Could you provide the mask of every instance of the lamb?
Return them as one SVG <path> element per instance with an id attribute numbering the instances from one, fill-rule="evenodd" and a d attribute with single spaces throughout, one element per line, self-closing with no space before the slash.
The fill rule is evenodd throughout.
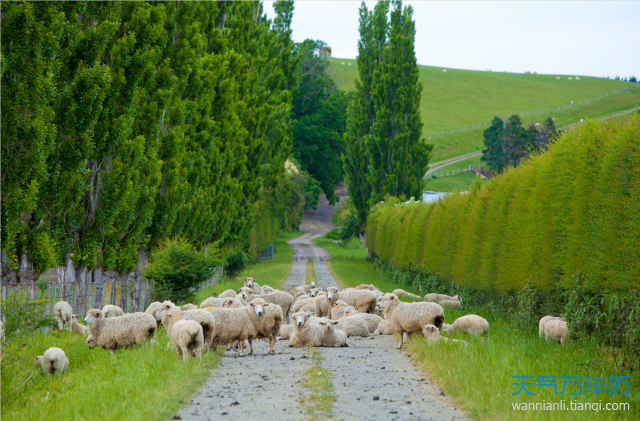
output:
<path id="1" fill-rule="evenodd" d="M 65 322 L 69 332 L 72 332 L 72 307 L 68 302 L 64 301 L 58 301 L 54 306 L 54 311 L 53 309 L 54 316 L 58 323 L 58 326 L 60 331 L 64 330 Z"/>
<path id="2" fill-rule="evenodd" d="M 326 322 L 322 321 L 318 323 L 323 327 L 322 334 L 322 345 L 329 347 L 348 347 L 347 336 L 345 332 L 336 328 L 339 323 L 338 321 L 328 321 Z"/>
<path id="3" fill-rule="evenodd" d="M 546 340 L 551 339 L 558 342 L 562 345 L 568 339 L 569 333 L 566 321 L 558 320 L 550 320 L 545 324 L 544 329 L 545 336 Z"/>
<path id="4" fill-rule="evenodd" d="M 196 322 L 200 324 L 202 328 L 205 351 L 208 352 L 213 342 L 214 333 L 215 327 L 215 320 L 212 314 L 212 312 L 205 309 L 197 309 L 193 310 L 185 311 L 182 314 L 182 319 L 187 320 L 191 320 Z"/>
<path id="5" fill-rule="evenodd" d="M 43 372 L 44 376 L 53 375 L 63 375 L 61 374 L 68 369 L 69 361 L 65 353 L 62 349 L 55 347 L 51 347 L 45 351 L 43 355 L 35 357 L 35 367 Z"/>
<path id="6" fill-rule="evenodd" d="M 352 306 L 347 305 L 343 300 L 337 300 L 331 310 L 331 315 L 330 319 L 335 320 L 336 320 L 344 316 L 345 311 L 348 309 L 352 309 L 354 313 L 353 312 L 354 315 L 356 311 L 354 307 Z"/>
<path id="7" fill-rule="evenodd" d="M 262 293 L 262 287 L 257 283 L 255 279 L 251 277 L 247 277 L 244 281 L 244 286 L 249 288 L 253 290 L 253 292 L 257 295 L 261 295 Z"/>
<path id="8" fill-rule="evenodd" d="M 447 295 L 441 294 L 434 293 L 430 294 L 425 295 L 425 301 L 430 302 L 438 302 L 446 300 L 459 301 L 460 301 L 460 299 L 458 295 L 452 297 Z"/>
<path id="9" fill-rule="evenodd" d="M 294 297 L 290 294 L 286 292 L 278 291 L 270 294 L 260 295 L 254 295 L 254 299 L 262 299 L 265 303 L 274 304 L 280 306 L 283 314 L 288 322 L 289 318 L 289 312 L 294 302 Z"/>
<path id="10" fill-rule="evenodd" d="M 401 350 L 404 339 L 405 332 L 410 336 L 414 333 L 421 333 L 423 327 L 427 324 L 432 324 L 437 327 L 441 327 L 445 318 L 443 309 L 439 304 L 426 302 L 406 303 L 400 302 L 397 296 L 393 294 L 385 294 L 382 300 L 378 305 L 383 308 L 390 324 L 394 331 L 400 334 L 400 339 L 398 347 Z"/>
<path id="11" fill-rule="evenodd" d="M 379 324 L 378 327 L 374 333 L 376 335 L 392 335 L 396 333 L 391 327 L 390 323 L 386 320 L 382 320 Z"/>
<path id="12" fill-rule="evenodd" d="M 184 320 L 182 312 L 178 307 L 171 307 L 165 314 L 163 318 L 163 323 L 169 335 L 170 340 L 177 352 L 178 356 L 182 356 L 185 363 L 191 355 L 201 361 L 201 352 L 204 345 L 204 338 L 202 326 L 197 322 L 193 320 Z M 164 323 L 166 319 L 167 323 Z"/>
<path id="13" fill-rule="evenodd" d="M 218 298 L 230 298 L 228 297 L 234 298 L 236 295 L 235 291 L 231 289 L 227 289 L 229 290 L 226 290 L 220 294 L 219 293 Z"/>
<path id="14" fill-rule="evenodd" d="M 264 312 L 262 324 L 258 329 L 258 333 L 255 340 L 268 339 L 270 348 L 268 355 L 274 355 L 275 351 L 276 337 L 278 336 L 283 320 L 283 309 L 277 304 L 265 302 L 263 298 L 253 298 L 255 299 L 251 302 L 257 305 L 261 303 L 264 307 Z"/>
<path id="15" fill-rule="evenodd" d="M 395 289 L 392 293 L 398 296 L 404 296 L 410 298 L 414 300 L 422 300 L 422 297 L 419 296 L 415 294 L 413 294 L 403 290 L 404 289 Z"/>
<path id="16" fill-rule="evenodd" d="M 263 300 L 259 299 L 255 303 L 252 299 L 248 306 L 244 306 L 240 308 L 219 308 L 212 312 L 215 322 L 213 345 L 215 350 L 218 345 L 227 344 L 238 341 L 238 347 L 237 356 L 244 356 L 243 349 L 244 341 L 248 340 L 250 350 L 249 354 L 252 354 L 252 340 L 258 335 L 258 331 L 263 322 L 264 308 Z"/>
<path id="17" fill-rule="evenodd" d="M 444 307 L 456 308 L 460 308 L 461 306 L 461 302 L 456 300 L 443 300 L 438 303 Z"/>
<path id="18" fill-rule="evenodd" d="M 545 331 L 544 329 L 547 322 L 553 320 L 559 320 L 559 318 L 557 317 L 552 316 L 548 315 L 541 318 L 539 322 L 539 337 L 542 338 L 544 337 Z"/>
<path id="19" fill-rule="evenodd" d="M 189 303 L 182 306 L 182 310 L 186 311 L 198 309 L 198 307 L 193 304 Z"/>
<path id="20" fill-rule="evenodd" d="M 72 317 L 72 332 L 77 333 L 79 333 L 85 336 L 85 337 L 89 335 L 89 328 L 83 325 L 78 322 L 78 314 L 73 314 Z"/>
<path id="21" fill-rule="evenodd" d="M 200 305 L 200 309 L 211 307 L 222 307 L 225 299 L 221 298 L 209 297 L 203 301 Z"/>
<path id="22" fill-rule="evenodd" d="M 315 313 L 316 317 L 321 317 L 326 315 L 331 319 L 331 310 L 335 303 L 338 299 L 339 293 L 336 287 L 328 287 L 326 290 L 326 295 L 318 295 L 315 299 Z"/>
<path id="23" fill-rule="evenodd" d="M 379 316 L 373 314 L 365 313 L 359 313 L 355 310 L 349 307 L 344 313 L 344 317 L 358 317 L 364 320 L 367 324 L 369 333 L 374 333 L 377 329 L 379 324 L 383 319 Z"/>
<path id="24" fill-rule="evenodd" d="M 102 348 L 110 350 L 113 357 L 115 354 L 115 350 L 120 346 L 130 347 L 136 344 L 141 345 L 154 335 L 157 325 L 155 318 L 148 314 L 139 312 L 109 319 L 105 318 L 102 311 L 98 309 L 90 309 L 84 321 L 90 330 L 92 336 Z"/>
<path id="25" fill-rule="evenodd" d="M 463 332 L 472 336 L 485 335 L 489 332 L 489 325 L 487 321 L 480 316 L 476 315 L 467 315 L 459 318 L 455 320 L 450 329 L 450 333 L 454 333 L 458 331 Z"/>
<path id="26" fill-rule="evenodd" d="M 309 323 L 308 320 L 312 317 L 311 313 L 298 312 L 292 316 L 295 322 L 293 331 L 291 332 L 290 341 L 290 345 L 296 347 L 322 347 L 322 339 L 323 329 L 319 324 L 313 323 Z"/>
<path id="27" fill-rule="evenodd" d="M 123 310 L 119 307 L 114 305 L 107 305 L 103 307 L 102 311 L 104 315 L 105 318 L 118 317 L 122 316 L 125 314 Z"/>
<path id="28" fill-rule="evenodd" d="M 294 328 L 294 325 L 286 324 L 282 324 L 279 331 L 278 336 L 279 339 L 289 339 Z"/>
<path id="29" fill-rule="evenodd" d="M 343 330 L 347 336 L 369 336 L 369 329 L 367 321 L 364 319 L 355 315 L 356 316 L 343 317 L 338 319 L 339 325 L 338 323 L 337 328 Z"/>
<path id="30" fill-rule="evenodd" d="M 430 341 L 450 341 L 467 345 L 469 344 L 465 341 L 440 336 L 440 330 L 435 326 L 431 324 L 426 324 L 422 331 L 422 336 Z"/>
<path id="31" fill-rule="evenodd" d="M 378 297 L 376 293 L 366 290 L 354 290 L 346 291 L 344 290 L 339 293 L 338 298 L 344 301 L 349 305 L 353 306 L 358 311 L 362 313 L 373 313 L 374 310 L 378 301 Z"/>

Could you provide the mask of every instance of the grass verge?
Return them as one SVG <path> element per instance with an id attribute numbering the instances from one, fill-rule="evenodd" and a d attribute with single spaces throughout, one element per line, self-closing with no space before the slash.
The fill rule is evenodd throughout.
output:
<path id="1" fill-rule="evenodd" d="M 312 259 L 308 259 L 306 265 L 306 280 L 305 284 L 309 285 L 313 282 L 316 282 L 315 270 L 314 265 L 314 260 Z"/>
<path id="2" fill-rule="evenodd" d="M 46 335 L 39 333 L 14 337 L 3 350 L 2 369 L 2 419 L 17 421 L 22 420 L 136 420 L 167 419 L 174 415 L 179 409 L 204 382 L 218 365 L 221 356 L 216 353 L 203 354 L 202 362 L 193 359 L 185 363 L 178 357 L 174 348 L 167 347 L 168 339 L 163 328 L 155 334 L 157 345 L 147 345 L 128 350 L 119 350 L 113 359 L 109 352 L 98 348 L 89 350 L 82 335 L 56 331 Z M 63 349 L 69 360 L 69 369 L 60 377 L 46 377 L 34 367 L 34 357 L 54 346 Z"/>
<path id="3" fill-rule="evenodd" d="M 320 364 L 322 357 L 319 348 L 312 348 L 314 365 L 304 374 L 305 379 L 301 385 L 310 390 L 310 395 L 301 402 L 301 403 L 307 414 L 309 420 L 328 419 L 333 418 L 333 412 L 334 404 L 336 399 L 333 393 L 333 387 L 331 381 L 331 372 L 321 367 Z"/>
<path id="4" fill-rule="evenodd" d="M 470 188 L 471 184 L 476 176 L 474 172 L 468 172 L 457 175 L 433 178 L 429 179 L 424 185 L 424 189 L 428 191 L 441 192 L 451 192 L 457 190 L 466 191 Z M 490 180 L 483 179 L 483 182 L 487 182 Z"/>

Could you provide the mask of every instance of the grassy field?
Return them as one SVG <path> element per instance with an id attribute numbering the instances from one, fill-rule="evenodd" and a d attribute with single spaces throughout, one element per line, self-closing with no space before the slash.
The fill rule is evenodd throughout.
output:
<path id="1" fill-rule="evenodd" d="M 467 191 L 476 175 L 472 172 L 466 172 L 458 175 L 433 178 L 429 179 L 424 185 L 424 191 L 445 192 L 449 192 L 458 189 L 462 191 Z M 489 180 L 483 179 L 486 183 Z"/>
<path id="2" fill-rule="evenodd" d="M 601 419 L 640 420 L 640 395 L 636 392 L 640 386 L 640 373 L 631 373 L 617 363 L 616 355 L 620 350 L 590 341 L 583 342 L 569 341 L 564 346 L 538 338 L 537 324 L 529 326 L 525 329 L 517 325 L 513 318 L 493 313 L 489 308 L 475 308 L 449 309 L 445 311 L 445 323 L 451 323 L 457 318 L 466 314 L 478 314 L 486 318 L 491 326 L 488 337 L 475 340 L 457 335 L 451 337 L 467 340 L 468 346 L 445 342 L 432 343 L 415 336 L 406 349 L 411 358 L 462 407 L 475 419 L 492 420 L 500 419 L 519 420 L 580 420 Z M 366 260 L 367 252 L 361 247 L 348 250 L 323 237 L 313 241 L 328 251 L 331 257 L 328 261 L 329 267 L 337 281 L 344 287 L 352 287 L 362 283 L 372 283 L 384 292 L 400 287 L 410 292 L 419 293 L 411 288 L 398 285 Z M 553 387 L 528 386 L 528 390 L 535 395 L 528 395 L 524 392 L 514 395 L 518 388 L 512 384 L 518 382 L 513 376 L 534 376 L 534 381 L 540 376 L 555 376 L 558 394 L 562 393 L 563 379 L 559 376 L 580 376 L 584 382 L 586 376 L 607 378 L 606 393 L 583 392 L 579 395 L 568 395 L 578 392 L 576 384 L 570 384 L 562 396 L 556 395 Z M 599 413 L 593 410 L 575 411 L 518 411 L 512 409 L 512 403 L 546 402 L 557 403 L 562 399 L 568 407 L 571 401 L 579 403 L 602 403 L 603 408 Z M 623 396 L 627 386 L 622 387 L 617 395 L 608 395 L 611 376 L 630 376 L 630 396 Z M 605 411 L 606 403 L 629 403 L 630 411 Z"/>
<path id="3" fill-rule="evenodd" d="M 421 108 L 423 126 L 423 137 L 435 145 L 433 156 L 434 161 L 482 149 L 482 128 L 428 139 L 430 135 L 443 130 L 455 129 L 491 120 L 495 115 L 505 116 L 513 114 L 539 110 L 568 104 L 572 101 L 577 104 L 634 83 L 592 77 L 580 76 L 580 80 L 568 80 L 569 75 L 535 75 L 450 69 L 444 74 L 441 67 L 419 66 L 420 80 L 423 85 Z M 556 119 L 557 127 L 578 121 L 585 117 L 593 117 L 633 107 L 640 102 L 640 89 L 634 89 L 585 105 L 579 105 L 549 114 L 521 116 L 527 124 L 532 120 L 538 122 L 550 115 Z M 331 72 L 339 87 L 346 90 L 354 90 L 354 80 L 358 77 L 356 60 L 330 58 Z"/>

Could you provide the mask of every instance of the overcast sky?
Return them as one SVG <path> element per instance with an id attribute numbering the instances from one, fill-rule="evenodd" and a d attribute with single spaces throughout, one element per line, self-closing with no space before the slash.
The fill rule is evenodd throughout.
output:
<path id="1" fill-rule="evenodd" d="M 537 2 L 473 1 L 469 2 L 439 1 L 404 1 L 413 6 L 416 25 L 416 55 L 419 64 L 463 69 L 505 71 L 521 73 L 528 70 L 548 74 L 603 76 L 640 76 L 640 1 L 614 2 Z M 294 42 L 300 42 L 307 38 L 325 41 L 332 49 L 332 57 L 356 58 L 357 54 L 359 1 L 296 1 L 292 25 Z M 265 11 L 271 19 L 274 15 L 272 2 L 265 1 Z M 377 2 L 367 2 L 370 10 Z"/>

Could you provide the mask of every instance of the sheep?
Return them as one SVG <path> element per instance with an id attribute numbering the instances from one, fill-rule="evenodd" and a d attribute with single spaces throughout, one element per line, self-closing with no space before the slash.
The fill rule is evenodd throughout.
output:
<path id="1" fill-rule="evenodd" d="M 572 77 L 568 77 L 568 80 L 572 80 Z"/>
<path id="2" fill-rule="evenodd" d="M 427 294 L 425 297 L 425 301 L 430 302 L 438 302 L 446 300 L 459 301 L 460 301 L 460 299 L 458 295 L 454 296 L 449 296 L 444 294 L 430 293 L 432 294 Z"/>
<path id="3" fill-rule="evenodd" d="M 225 299 L 221 298 L 209 297 L 203 301 L 200 305 L 200 309 L 211 307 L 222 307 L 223 304 Z"/>
<path id="4" fill-rule="evenodd" d="M 236 296 L 236 292 L 234 290 L 230 289 L 226 290 L 217 296 L 219 297 L 217 298 L 226 298 L 230 297 L 233 298 Z"/>
<path id="5" fill-rule="evenodd" d="M 339 318 L 344 316 L 344 312 L 348 309 L 353 309 L 351 310 L 356 311 L 354 307 L 352 306 L 347 305 L 343 300 L 337 300 L 331 310 L 331 315 L 330 319 L 335 320 L 339 319 Z"/>
<path id="6" fill-rule="evenodd" d="M 238 293 L 245 293 L 249 302 L 253 300 L 254 292 L 251 288 L 245 287 L 243 287 L 239 289 Z"/>
<path id="7" fill-rule="evenodd" d="M 69 332 L 72 332 L 72 313 L 73 313 L 71 305 L 65 301 L 58 301 L 54 306 L 54 311 L 53 309 L 54 316 L 58 323 L 59 330 L 63 332 L 65 323 L 66 323 Z"/>
<path id="8" fill-rule="evenodd" d="M 308 305 L 314 305 L 314 312 L 315 310 L 315 301 L 318 297 L 314 298 L 310 298 L 302 300 L 297 301 L 291 306 L 290 310 L 292 314 L 296 313 L 305 306 Z"/>
<path id="9" fill-rule="evenodd" d="M 243 302 L 240 299 L 228 297 L 224 299 L 222 307 L 225 308 L 238 308 L 244 306 Z"/>
<path id="10" fill-rule="evenodd" d="M 558 80 L 562 79 L 560 77 L 556 76 L 556 79 Z"/>
<path id="11" fill-rule="evenodd" d="M 351 66 L 352 64 L 353 63 L 348 63 L 348 66 Z"/>
<path id="12" fill-rule="evenodd" d="M 85 336 L 85 337 L 89 335 L 89 328 L 83 325 L 78 322 L 78 314 L 73 314 L 72 317 L 72 332 L 77 333 L 79 333 Z"/>
<path id="13" fill-rule="evenodd" d="M 289 321 L 289 312 L 294 302 L 294 297 L 290 294 L 286 292 L 278 291 L 270 294 L 260 295 L 254 295 L 254 299 L 258 298 L 263 299 L 265 303 L 275 304 L 281 307 L 283 315 Z"/>
<path id="14" fill-rule="evenodd" d="M 426 324 L 432 324 L 437 327 L 441 327 L 445 318 L 443 309 L 439 304 L 426 302 L 406 303 L 400 302 L 397 296 L 393 294 L 385 294 L 383 298 L 378 305 L 385 310 L 386 317 L 394 331 L 400 334 L 400 339 L 398 347 L 401 350 L 405 332 L 410 336 L 414 333 L 420 333 Z"/>
<path id="15" fill-rule="evenodd" d="M 316 317 L 320 317 L 326 315 L 331 319 L 331 310 L 335 303 L 338 299 L 339 293 L 336 287 L 329 287 L 325 290 L 327 295 L 318 295 L 315 299 L 315 313 Z"/>
<path id="16" fill-rule="evenodd" d="M 249 288 L 253 290 L 254 294 L 258 295 L 262 295 L 262 287 L 257 283 L 255 279 L 251 277 L 247 277 L 244 281 L 244 286 Z"/>
<path id="17" fill-rule="evenodd" d="M 472 336 L 484 335 L 488 334 L 489 326 L 488 321 L 480 316 L 471 314 L 473 315 L 469 315 L 463 316 L 455 320 L 450 329 L 450 333 L 454 333 L 458 331 L 463 332 Z"/>
<path id="18" fill-rule="evenodd" d="M 558 320 L 550 320 L 545 324 L 544 329 L 545 337 L 547 340 L 551 339 L 558 342 L 562 345 L 568 339 L 569 333 L 566 321 Z"/>
<path id="19" fill-rule="evenodd" d="M 346 63 L 342 62 L 341 61 L 341 65 L 344 65 Z"/>
<path id="20" fill-rule="evenodd" d="M 449 324 L 443 323 L 441 331 L 446 332 L 450 331 L 451 325 Z"/>
<path id="21" fill-rule="evenodd" d="M 196 305 L 189 303 L 187 304 L 186 304 L 181 307 L 182 309 L 182 310 L 186 311 L 198 309 L 198 307 Z"/>
<path id="22" fill-rule="evenodd" d="M 364 290 L 356 290 L 346 291 L 342 290 L 338 295 L 338 299 L 345 301 L 349 305 L 353 306 L 358 311 L 362 313 L 373 313 L 374 310 L 378 301 L 378 295 L 372 291 Z"/>
<path id="23" fill-rule="evenodd" d="M 580 80 L 580 78 L 579 77 L 575 77 L 576 80 Z"/>
<path id="24" fill-rule="evenodd" d="M 542 338 L 544 337 L 545 331 L 544 332 L 545 325 L 548 321 L 555 320 L 559 320 L 559 318 L 557 317 L 552 316 L 548 315 L 541 318 L 539 322 L 539 337 Z"/>
<path id="25" fill-rule="evenodd" d="M 359 313 L 355 310 L 350 308 L 344 311 L 344 317 L 358 317 L 364 320 L 367 324 L 369 333 L 375 332 L 379 324 L 383 319 L 379 316 L 373 314 L 365 313 Z"/>
<path id="26" fill-rule="evenodd" d="M 150 304 L 146 310 L 145 313 L 155 316 L 156 312 L 161 308 L 163 304 L 159 302 L 154 302 Z"/>
<path id="27" fill-rule="evenodd" d="M 169 336 L 171 342 L 174 346 L 178 355 L 183 357 L 183 363 L 188 360 L 191 355 L 201 361 L 201 352 L 204 345 L 204 338 L 202 326 L 197 322 L 193 320 L 184 320 L 182 311 L 177 307 L 171 307 L 165 314 L 167 323 L 164 324 Z M 163 324 L 165 321 L 165 317 L 163 317 Z"/>
<path id="28" fill-rule="evenodd" d="M 355 287 L 356 290 L 366 290 L 375 291 L 373 292 L 380 291 L 372 284 L 368 285 L 366 284 L 361 284 Z"/>
<path id="29" fill-rule="evenodd" d="M 142 344 L 154 335 L 157 325 L 155 318 L 148 314 L 139 312 L 109 319 L 105 318 L 102 311 L 98 309 L 92 309 L 88 311 L 84 321 L 89 328 L 92 336 L 103 349 L 111 351 L 111 355 L 115 356 L 115 350 L 120 346 L 130 347 L 136 344 Z"/>
<path id="30" fill-rule="evenodd" d="M 104 315 L 105 318 L 118 317 L 122 316 L 125 314 L 123 310 L 119 307 L 114 305 L 107 305 L 103 307 L 102 311 Z"/>
<path id="31" fill-rule="evenodd" d="M 248 339 L 249 347 L 249 356 L 253 353 L 252 345 L 252 341 L 259 334 L 258 330 L 262 325 L 265 305 L 262 299 L 255 300 L 257 301 L 252 300 L 248 306 L 244 306 L 240 308 L 222 308 L 216 309 L 212 313 L 215 320 L 215 326 L 213 342 L 214 351 L 218 345 L 227 344 L 238 341 L 238 345 L 237 356 L 243 356 L 243 342 Z"/>
<path id="32" fill-rule="evenodd" d="M 208 352 L 213 342 L 214 333 L 215 327 L 215 320 L 211 312 L 206 309 L 197 309 L 193 310 L 185 311 L 182 314 L 182 319 L 186 320 L 190 320 L 194 321 L 198 323 L 202 326 L 203 336 L 205 351 Z"/>
<path id="33" fill-rule="evenodd" d="M 69 361 L 65 353 L 62 349 L 55 347 L 51 347 L 45 351 L 43 355 L 35 357 L 35 367 L 43 372 L 44 376 L 53 375 L 62 375 L 63 372 L 66 371 L 69 365 Z"/>
<path id="34" fill-rule="evenodd" d="M 438 303 L 444 307 L 456 308 L 460 308 L 461 306 L 461 302 L 456 300 L 443 300 Z"/>
<path id="35" fill-rule="evenodd" d="M 92 349 L 98 346 L 100 346 L 99 345 L 93 336 L 94 335 L 89 334 L 86 339 L 86 342 L 90 350 L 91 349 Z"/>
<path id="36" fill-rule="evenodd" d="M 366 320 L 356 315 L 353 316 L 343 317 L 337 320 L 339 323 L 336 328 L 343 330 L 347 336 L 369 336 L 369 329 L 368 324 Z"/>
<path id="37" fill-rule="evenodd" d="M 447 73 L 447 70 L 445 69 L 443 69 L 443 73 Z"/>
<path id="38" fill-rule="evenodd" d="M 440 330 L 435 326 L 431 324 L 426 324 L 422 331 L 422 336 L 429 341 L 450 341 L 466 345 L 469 345 L 466 341 L 443 337 L 440 334 Z"/>
<path id="39" fill-rule="evenodd" d="M 289 339 L 294 328 L 294 325 L 286 324 L 282 324 L 279 331 L 278 336 L 279 339 Z"/>
<path id="40" fill-rule="evenodd" d="M 333 347 L 348 347 L 347 339 L 347 335 L 343 330 L 337 329 L 338 321 L 320 321 L 319 324 L 323 327 L 322 332 L 322 346 Z"/>
<path id="41" fill-rule="evenodd" d="M 264 295 L 279 291 L 279 290 L 273 288 L 267 285 L 263 285 L 262 287 L 262 291 L 263 295 Z"/>
<path id="42" fill-rule="evenodd" d="M 319 324 L 307 322 L 313 315 L 310 313 L 297 312 L 293 315 L 294 323 L 294 327 L 290 337 L 290 346 L 299 347 L 322 347 L 322 339 L 323 329 Z"/>
<path id="43" fill-rule="evenodd" d="M 255 298 L 252 302 L 256 305 L 261 302 L 264 307 L 264 314 L 262 317 L 262 324 L 258 329 L 258 333 L 255 338 L 256 340 L 267 339 L 269 342 L 270 349 L 268 353 L 270 355 L 275 355 L 275 350 L 276 338 L 280 331 L 281 326 L 283 322 L 283 316 L 284 310 L 277 304 L 267 302 L 262 298 Z"/>
<path id="44" fill-rule="evenodd" d="M 320 294 L 321 290 L 317 288 L 313 288 L 308 291 L 308 295 L 312 298 L 314 298 Z"/>
<path id="45" fill-rule="evenodd" d="M 396 333 L 391 327 L 390 323 L 386 320 L 382 320 L 379 324 L 377 329 L 374 332 L 375 335 L 392 335 Z"/>
<path id="46" fill-rule="evenodd" d="M 422 300 L 422 297 L 419 296 L 408 292 L 403 290 L 404 289 L 395 289 L 392 293 L 398 296 L 403 296 L 416 300 Z"/>

